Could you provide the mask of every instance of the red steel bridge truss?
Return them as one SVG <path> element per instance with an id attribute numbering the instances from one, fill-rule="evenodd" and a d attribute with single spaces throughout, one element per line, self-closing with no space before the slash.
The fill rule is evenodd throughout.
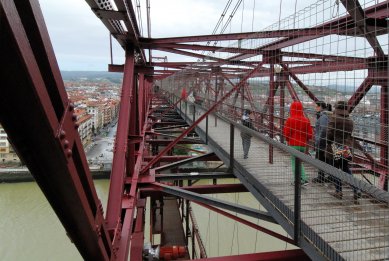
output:
<path id="1" fill-rule="evenodd" d="M 181 210 L 181 218 L 174 225 L 184 232 L 184 249 L 168 248 L 161 250 L 169 254 L 182 251 L 183 258 L 208 258 L 190 204 L 195 203 L 289 243 L 302 247 L 296 237 L 291 239 L 221 210 L 228 210 L 272 222 L 276 222 L 269 213 L 214 199 L 203 194 L 243 192 L 248 191 L 243 184 L 219 184 L 216 179 L 234 177 L 228 162 L 220 169 L 207 169 L 197 175 L 195 179 L 215 179 L 215 185 L 195 185 L 192 177 L 179 166 L 192 162 L 220 160 L 214 153 L 195 152 L 201 156 L 180 156 L 172 154 L 175 147 L 191 150 L 181 144 L 208 143 L 196 137 L 194 129 L 214 111 L 236 121 L 244 108 L 249 108 L 255 112 L 256 127 L 273 140 L 284 141 L 281 132 L 285 119 L 288 100 L 307 100 L 314 102 L 320 100 L 308 75 L 324 75 L 348 78 L 343 72 L 363 72 L 358 85 L 347 99 L 350 113 L 356 110 L 371 88 L 379 87 L 379 135 L 375 140 L 355 137 L 360 141 L 378 148 L 376 156 L 366 151 L 355 159 L 359 170 L 364 169 L 379 177 L 378 188 L 387 197 L 389 101 L 388 86 L 388 35 L 389 1 L 375 1 L 362 5 L 356 0 L 341 0 L 337 7 L 338 13 L 311 23 L 297 18 L 308 12 L 307 17 L 317 17 L 329 1 L 321 1 L 288 20 L 284 20 L 268 30 L 253 32 L 159 38 L 141 37 L 132 1 L 123 0 L 86 0 L 91 9 L 125 50 L 125 65 L 109 65 L 110 72 L 124 72 L 119 115 L 110 182 L 108 203 L 105 213 L 95 190 L 86 158 L 75 124 L 74 107 L 68 99 L 39 5 L 35 0 L 16 1 L 0 0 L 1 81 L 0 110 L 0 120 L 19 156 L 28 167 L 83 258 L 89 260 L 141 260 L 144 243 L 146 201 L 151 201 L 151 233 L 161 233 L 170 229 L 163 221 L 168 206 L 167 196 L 175 196 L 173 207 Z M 286 250 L 281 252 L 261 253 L 216 258 L 212 260 L 305 260 L 327 254 L 298 250 Z M 187 93 L 207 111 L 191 122 L 182 119 L 175 110 L 187 101 Z M 195 62 L 154 61 L 151 57 L 151 49 L 197 58 Z M 258 79 L 266 80 L 267 91 L 258 104 L 259 95 L 252 87 Z M 363 41 L 363 48 L 348 43 L 349 39 Z M 273 162 L 273 149 L 269 146 L 269 162 Z M 219 43 L 214 45 L 206 44 L 212 41 Z"/>

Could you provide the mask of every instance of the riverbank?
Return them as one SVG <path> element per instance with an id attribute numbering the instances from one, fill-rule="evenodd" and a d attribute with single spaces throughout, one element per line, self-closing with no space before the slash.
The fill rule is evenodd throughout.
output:
<path id="1" fill-rule="evenodd" d="M 34 177 L 31 174 L 27 168 L 0 168 L 0 183 L 10 183 L 27 182 L 31 182 L 35 181 Z M 111 169 L 107 167 L 94 166 L 90 166 L 90 169 L 93 179 L 109 179 Z"/>

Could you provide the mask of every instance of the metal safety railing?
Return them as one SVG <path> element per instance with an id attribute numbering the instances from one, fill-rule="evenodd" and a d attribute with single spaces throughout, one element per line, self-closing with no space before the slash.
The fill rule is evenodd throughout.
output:
<path id="1" fill-rule="evenodd" d="M 206 117 L 199 125 L 196 130 L 200 136 L 230 168 L 241 181 L 295 240 L 311 257 L 323 258 L 330 258 L 334 260 L 370 260 L 376 257 L 385 257 L 387 246 L 383 239 L 387 236 L 388 216 L 387 207 L 389 200 L 388 193 L 372 185 L 341 170 L 316 159 L 309 155 L 287 146 L 278 140 L 258 131 L 246 128 L 234 119 L 230 119 L 219 113 L 215 112 Z M 177 106 L 178 112 L 191 124 L 204 113 L 206 109 L 197 104 L 181 101 Z M 243 152 L 239 134 L 244 131 L 250 133 L 253 137 L 248 159 L 242 159 Z M 328 178 L 325 183 L 311 183 L 307 186 L 302 184 L 302 176 L 305 175 L 310 181 L 317 176 L 318 171 L 323 171 Z M 338 183 L 342 183 L 343 195 L 341 199 L 332 195 Z M 294 169 L 288 161 L 292 156 L 295 160 Z M 360 191 L 358 198 L 354 198 L 353 190 Z M 171 94 L 170 99 L 173 102 L 179 99 Z"/>

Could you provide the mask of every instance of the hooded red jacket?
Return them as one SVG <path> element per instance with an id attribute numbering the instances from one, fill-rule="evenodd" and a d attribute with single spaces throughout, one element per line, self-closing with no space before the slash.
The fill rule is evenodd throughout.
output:
<path id="1" fill-rule="evenodd" d="M 302 103 L 296 101 L 291 104 L 290 111 L 290 116 L 287 120 L 284 127 L 283 133 L 286 140 L 290 146 L 301 146 L 305 147 L 307 145 L 307 141 L 311 139 L 313 131 L 310 122 L 308 118 L 304 116 Z"/>

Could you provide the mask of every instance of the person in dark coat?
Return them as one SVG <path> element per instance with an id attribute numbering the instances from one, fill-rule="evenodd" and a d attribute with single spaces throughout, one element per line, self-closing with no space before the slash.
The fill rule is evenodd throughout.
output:
<path id="1" fill-rule="evenodd" d="M 286 120 L 283 132 L 285 138 L 289 146 L 301 152 L 305 152 L 307 143 L 312 137 L 313 131 L 308 118 L 304 115 L 302 103 L 298 101 L 296 101 L 291 104 L 290 111 L 290 117 Z M 302 164 L 301 171 L 301 185 L 308 185 L 308 179 L 305 173 L 304 167 Z M 292 155 L 291 160 L 294 175 L 295 167 L 295 157 Z"/>
<path id="2" fill-rule="evenodd" d="M 248 158 L 248 153 L 250 148 L 252 135 L 250 133 L 246 132 L 243 130 L 242 129 L 240 134 L 242 139 L 243 153 L 243 158 L 246 159 Z M 242 116 L 242 120 L 241 121 L 244 126 L 250 128 L 250 129 L 254 129 L 252 121 L 253 115 L 253 113 L 249 110 L 245 110 Z"/>
<path id="3" fill-rule="evenodd" d="M 335 110 L 332 116 L 330 117 L 328 125 L 327 144 L 326 155 L 328 162 L 333 164 L 333 166 L 340 169 L 348 174 L 352 175 L 351 171 L 349 167 L 349 161 L 352 160 L 352 154 L 348 152 L 348 155 L 343 154 L 339 155 L 334 155 L 334 148 L 333 143 L 337 147 L 341 146 L 345 151 L 352 151 L 353 143 L 352 133 L 354 126 L 353 121 L 349 118 L 348 105 L 346 101 L 338 101 L 335 106 Z M 330 193 L 338 199 L 342 199 L 343 195 L 342 190 L 342 183 L 340 179 L 335 178 L 335 193 Z M 360 191 L 359 193 L 355 187 L 354 190 L 354 199 L 357 204 L 357 200 L 360 196 Z"/>
<path id="4" fill-rule="evenodd" d="M 327 127 L 329 119 L 328 113 L 329 113 L 328 109 L 328 105 L 323 101 L 317 101 L 316 104 L 316 117 L 317 119 L 315 125 L 315 149 L 316 155 L 314 157 L 326 163 L 326 145 Z M 327 181 L 327 180 L 323 171 L 319 169 L 318 176 L 311 181 L 314 183 L 323 183 Z"/>

